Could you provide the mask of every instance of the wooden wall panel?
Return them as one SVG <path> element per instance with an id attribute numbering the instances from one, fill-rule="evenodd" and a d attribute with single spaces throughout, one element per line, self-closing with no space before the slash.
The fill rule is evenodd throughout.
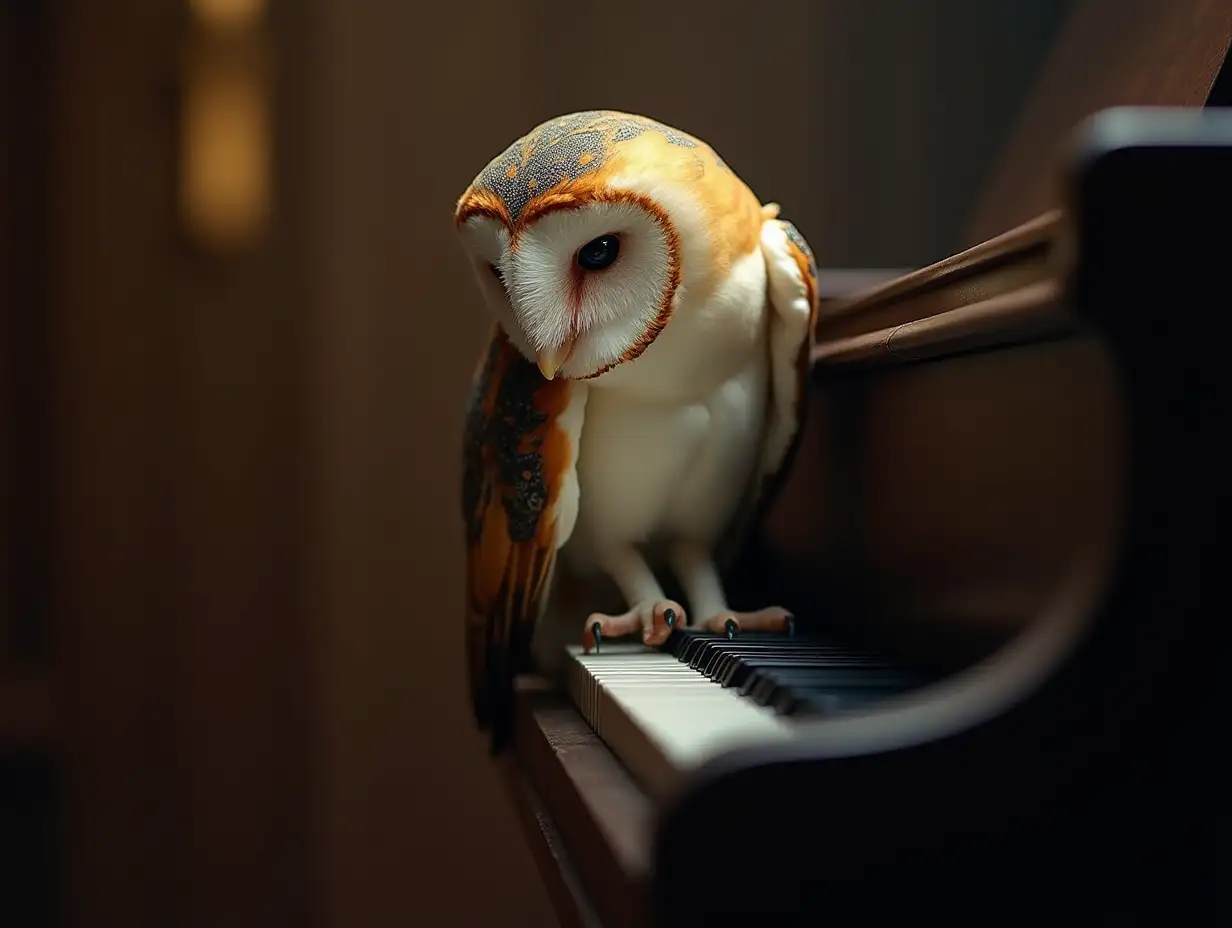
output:
<path id="1" fill-rule="evenodd" d="M 301 412 L 304 326 L 290 281 L 302 264 L 285 232 L 288 215 L 277 216 L 266 246 L 241 260 L 221 264 L 186 251 L 174 213 L 175 92 L 182 25 L 179 6 L 149 0 L 62 4 L 57 11 L 53 99 L 55 126 L 52 177 L 52 362 L 54 446 L 54 613 L 62 645 L 60 676 L 65 715 L 67 901 L 73 925 L 304 925 L 310 912 L 308 779 L 312 757 L 305 712 L 314 704 L 307 673 L 312 623 L 300 595 L 304 504 L 299 479 L 305 444 Z"/>
<path id="2" fill-rule="evenodd" d="M 461 415 L 485 326 L 452 227 L 452 206 L 474 172 L 528 125 L 521 17 L 516 9 L 487 0 L 463 5 L 321 4 L 319 132 L 304 142 L 322 154 L 320 209 L 315 218 L 319 320 L 314 391 L 308 401 L 318 442 L 315 452 L 320 573 L 312 578 L 324 611 L 319 660 L 323 691 L 320 705 L 322 862 L 325 921 L 329 924 L 540 925 L 551 921 L 542 885 L 471 717 L 462 675 L 462 541 L 458 491 Z"/>
<path id="3" fill-rule="evenodd" d="M 51 641 L 45 598 L 47 579 L 47 383 L 46 226 L 48 131 L 47 98 L 50 3 L 26 1 L 0 10 L 0 673 L 24 664 L 26 672 L 49 656 Z"/>
<path id="4" fill-rule="evenodd" d="M 168 352 L 175 320 L 166 267 L 166 128 L 157 124 L 151 94 L 152 74 L 160 74 L 172 21 L 131 0 L 105 8 L 90 3 L 64 4 L 59 12 L 54 53 L 51 282 L 54 446 L 54 613 L 60 638 L 66 742 L 61 755 L 67 769 L 66 853 L 69 857 L 70 923 L 151 925 L 171 922 L 171 878 L 174 868 L 170 809 L 174 706 L 168 698 L 168 645 L 176 621 L 169 581 L 167 437 L 172 415 L 172 360 Z M 123 45 L 98 43 L 94 36 L 122 24 L 130 39 Z"/>

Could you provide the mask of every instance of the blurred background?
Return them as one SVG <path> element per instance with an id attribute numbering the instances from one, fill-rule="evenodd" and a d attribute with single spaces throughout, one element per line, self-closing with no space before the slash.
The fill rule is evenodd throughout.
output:
<path id="1" fill-rule="evenodd" d="M 919 0 L 581 4 L 547 0 L 427 4 L 346 0 L 2 0 L 0 33 L 0 925 L 553 925 L 553 914 L 465 701 L 461 644 L 462 575 L 458 453 L 463 397 L 487 326 L 450 222 L 455 199 L 485 162 L 537 122 L 568 110 L 608 107 L 644 113 L 707 139 L 764 200 L 778 200 L 828 267 L 917 267 L 1004 230 L 980 228 L 972 212 L 1069 3 L 1058 0 Z"/>

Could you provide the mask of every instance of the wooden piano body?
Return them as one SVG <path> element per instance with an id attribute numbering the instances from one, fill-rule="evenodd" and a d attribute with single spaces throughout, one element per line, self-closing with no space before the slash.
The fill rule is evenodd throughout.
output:
<path id="1" fill-rule="evenodd" d="M 1232 115 L 1211 108 L 1112 110 L 1080 125 L 1050 173 L 1062 192 L 1058 206 L 931 267 L 828 301 L 821 317 L 807 427 L 790 477 L 734 576 L 741 602 L 767 589 L 797 612 L 909 656 L 947 664 L 951 676 L 898 704 L 804 727 L 790 744 L 738 750 L 702 768 L 668 802 L 653 801 L 564 697 L 528 680 L 521 694 L 508 782 L 563 922 L 605 925 L 803 923 L 856 911 L 872 919 L 908 914 L 999 924 L 1075 914 L 1140 924 L 1205 917 L 1219 903 L 1216 840 L 1218 690 L 1212 673 L 1220 571 L 1214 551 L 1229 512 L 1219 424 L 1229 391 L 1219 366 L 1223 340 L 1207 330 L 1228 306 L 1229 217 L 1232 213 Z M 1219 56 L 1189 74 L 1209 105 L 1226 92 L 1229 16 L 1220 14 Z M 1033 207 L 1029 195 L 1003 214 Z"/>

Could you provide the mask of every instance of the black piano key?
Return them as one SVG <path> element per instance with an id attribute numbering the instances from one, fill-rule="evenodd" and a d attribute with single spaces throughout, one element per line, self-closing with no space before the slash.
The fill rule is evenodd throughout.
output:
<path id="1" fill-rule="evenodd" d="M 731 648 L 743 648 L 776 647 L 785 644 L 799 643 L 802 647 L 839 646 L 804 637 L 787 638 L 781 634 L 756 632 L 744 633 L 736 639 L 729 639 L 724 635 L 719 635 L 687 629 L 676 629 L 663 647 L 680 660 L 693 666 L 721 651 L 728 653 Z"/>
<path id="2" fill-rule="evenodd" d="M 737 640 L 718 642 L 709 648 L 711 653 L 735 656 L 752 656 L 775 653 L 809 653 L 850 655 L 856 657 L 876 657 L 872 652 L 863 652 L 831 642 L 802 639 L 781 639 L 777 641 L 748 642 Z"/>
<path id="3" fill-rule="evenodd" d="M 716 642 L 706 646 L 704 650 L 695 655 L 691 665 L 700 672 L 704 673 L 726 654 L 731 653 L 724 649 L 720 643 Z"/>
<path id="4" fill-rule="evenodd" d="M 742 688 L 741 693 L 761 705 L 769 705 L 782 694 L 798 691 L 810 690 L 840 693 L 857 693 L 904 692 L 917 687 L 922 681 L 907 675 L 895 673 L 880 673 L 855 670 L 843 673 L 798 671 L 781 673 L 766 673 Z"/>
<path id="5" fill-rule="evenodd" d="M 720 640 L 721 636 L 685 629 L 675 629 L 669 637 L 669 644 L 674 655 L 684 663 L 691 663 L 692 657 L 701 650 L 709 643 Z"/>
<path id="6" fill-rule="evenodd" d="M 775 633 L 746 633 L 734 638 L 686 628 L 674 629 L 662 649 L 720 685 L 737 689 L 740 695 L 785 715 L 819 716 L 861 706 L 930 682 L 927 676 L 864 647 L 851 647 L 829 636 L 801 635 L 791 638 Z"/>
<path id="7" fill-rule="evenodd" d="M 789 639 L 779 636 L 768 636 L 761 640 L 749 641 L 748 636 L 730 641 L 723 639 L 706 645 L 703 652 L 695 652 L 693 660 L 696 661 L 699 653 L 705 653 L 713 659 L 717 658 L 730 660 L 746 656 L 752 656 L 775 653 L 813 653 L 848 654 L 859 657 L 862 653 L 833 642 L 805 638 Z M 868 658 L 875 656 L 869 653 Z"/>
<path id="8" fill-rule="evenodd" d="M 738 688 L 742 695 L 746 695 L 764 679 L 790 679 L 797 685 L 803 685 L 813 680 L 817 685 L 847 685 L 846 680 L 888 681 L 869 684 L 911 686 L 913 678 L 908 671 L 890 665 L 844 664 L 836 662 L 812 663 L 787 661 L 783 662 L 770 662 L 749 668 L 747 673 L 734 674 L 730 685 Z"/>
<path id="9" fill-rule="evenodd" d="M 740 687 L 751 677 L 765 671 L 792 669 L 814 669 L 818 670 L 852 668 L 871 672 L 886 670 L 897 670 L 895 666 L 884 661 L 874 662 L 863 658 L 855 659 L 844 656 L 821 655 L 811 658 L 806 655 L 791 655 L 752 659 L 741 661 L 732 666 L 727 673 L 716 679 L 725 687 Z"/>
<path id="10" fill-rule="evenodd" d="M 756 702 L 763 705 L 767 703 L 771 695 L 778 685 L 774 677 L 768 672 L 764 672 L 747 681 L 740 691 L 744 695 Z"/>
<path id="11" fill-rule="evenodd" d="M 782 660 L 828 660 L 836 662 L 857 663 L 863 662 L 867 659 L 862 655 L 852 655 L 841 650 L 830 646 L 809 647 L 795 648 L 770 648 L 717 650 L 709 662 L 703 667 L 697 667 L 713 679 L 719 679 L 729 674 L 738 666 L 753 666 L 767 661 Z"/>

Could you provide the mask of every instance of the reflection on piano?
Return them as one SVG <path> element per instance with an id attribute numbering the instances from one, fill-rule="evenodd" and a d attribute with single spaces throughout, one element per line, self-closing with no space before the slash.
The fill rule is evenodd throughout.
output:
<path id="1" fill-rule="evenodd" d="M 1209 110 L 1110 110 L 1085 127 L 1068 165 L 1065 208 L 948 260 L 833 304 L 822 319 L 807 431 L 791 476 L 756 542 L 737 565 L 736 603 L 772 586 L 799 618 L 796 638 L 720 638 L 678 630 L 660 651 L 611 646 L 598 656 L 572 651 L 567 694 L 524 679 L 519 695 L 510 783 L 564 921 L 618 925 L 816 921 L 858 911 L 864 920 L 909 914 L 1000 924 L 1062 915 L 1143 924 L 1216 911 L 1214 674 L 1202 670 L 1221 565 L 1213 553 L 1229 510 L 1218 411 L 1228 395 L 1221 344 L 1198 321 L 1226 306 L 1227 217 L 1232 214 L 1232 113 Z"/>

